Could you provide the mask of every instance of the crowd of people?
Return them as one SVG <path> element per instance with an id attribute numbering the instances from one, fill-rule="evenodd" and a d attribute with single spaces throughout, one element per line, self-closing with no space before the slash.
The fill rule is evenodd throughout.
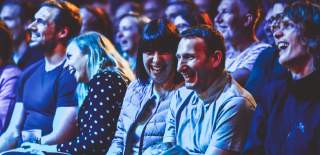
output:
<path id="1" fill-rule="evenodd" d="M 249 154 L 247 155 L 320 154 L 320 96 L 317 91 L 320 85 L 320 6 L 317 0 L 276 0 L 272 1 L 258 0 L 153 0 L 120 1 L 42 0 L 2 0 L 0 10 L 0 152 L 36 154 L 47 152 L 74 154 L 96 154 L 119 155 L 123 154 L 160 155 L 195 154 L 218 155 Z M 26 140 L 22 133 L 35 129 L 41 131 L 41 136 L 34 141 Z"/>

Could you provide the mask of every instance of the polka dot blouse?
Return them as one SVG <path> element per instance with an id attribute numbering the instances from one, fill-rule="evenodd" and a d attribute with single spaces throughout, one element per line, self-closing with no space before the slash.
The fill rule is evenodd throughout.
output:
<path id="1" fill-rule="evenodd" d="M 113 138 L 114 133 L 116 129 L 116 125 L 127 86 L 128 80 L 124 79 L 121 75 L 115 72 L 107 71 L 106 72 L 100 73 L 94 76 L 92 80 L 90 80 L 89 85 L 89 91 L 80 109 L 78 116 L 78 121 L 77 125 L 79 132 L 78 136 L 75 137 L 70 141 L 63 144 L 59 144 L 57 147 L 58 151 L 63 152 L 67 152 L 73 154 L 104 154 L 109 147 Z"/>

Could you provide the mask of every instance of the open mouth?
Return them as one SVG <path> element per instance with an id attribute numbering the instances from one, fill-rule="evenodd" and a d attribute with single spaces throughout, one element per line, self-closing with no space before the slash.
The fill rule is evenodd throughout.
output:
<path id="1" fill-rule="evenodd" d="M 280 50 L 284 50 L 285 49 L 289 46 L 289 43 L 284 41 L 280 41 L 279 43 L 278 41 L 278 47 Z"/>
<path id="2" fill-rule="evenodd" d="M 216 27 L 219 31 L 223 31 L 223 30 L 227 29 L 227 26 L 223 25 L 216 25 Z"/>
<path id="3" fill-rule="evenodd" d="M 74 75 L 76 71 L 76 69 L 74 67 L 70 66 L 68 66 L 67 69 L 71 75 Z"/>
<path id="4" fill-rule="evenodd" d="M 190 72 L 181 72 L 181 74 L 186 82 L 191 80 L 193 76 L 194 75 Z"/>
<path id="5" fill-rule="evenodd" d="M 126 47 L 128 44 L 128 40 L 120 40 L 120 43 L 121 47 Z"/>
<path id="6" fill-rule="evenodd" d="M 40 37 L 40 34 L 39 33 L 31 32 L 31 38 L 29 39 L 34 40 L 35 40 Z"/>
<path id="7" fill-rule="evenodd" d="M 160 65 L 152 65 L 150 68 L 153 73 L 158 74 L 165 68 Z"/>

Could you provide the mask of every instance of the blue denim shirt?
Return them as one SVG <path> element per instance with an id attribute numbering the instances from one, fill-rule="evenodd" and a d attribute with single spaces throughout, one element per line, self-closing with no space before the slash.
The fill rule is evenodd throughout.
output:
<path id="1" fill-rule="evenodd" d="M 252 112 L 254 111 L 256 104 L 252 96 L 229 76 L 225 71 L 208 89 L 205 93 L 207 97 L 202 97 L 194 91 L 186 89 L 185 87 L 180 88 L 176 93 L 171 102 L 167 118 L 166 131 L 162 142 L 172 142 L 180 146 L 190 154 L 212 154 L 213 148 L 217 148 L 225 150 L 238 152 L 242 149 L 248 130 Z"/>

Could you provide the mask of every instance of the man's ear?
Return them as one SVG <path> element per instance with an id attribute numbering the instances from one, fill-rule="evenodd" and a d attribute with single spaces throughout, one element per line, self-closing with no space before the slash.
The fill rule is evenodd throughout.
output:
<path id="1" fill-rule="evenodd" d="M 253 15 L 249 13 L 245 15 L 244 24 L 245 27 L 247 27 L 251 26 L 254 22 L 255 19 Z"/>
<path id="2" fill-rule="evenodd" d="M 70 29 L 67 27 L 63 27 L 65 28 L 60 29 L 57 35 L 58 38 L 61 39 L 65 39 L 68 35 L 70 33 Z"/>
<path id="3" fill-rule="evenodd" d="M 221 50 L 215 50 L 211 56 L 210 58 L 211 62 L 213 68 L 215 68 L 219 67 L 222 62 L 222 59 L 223 55 Z"/>

